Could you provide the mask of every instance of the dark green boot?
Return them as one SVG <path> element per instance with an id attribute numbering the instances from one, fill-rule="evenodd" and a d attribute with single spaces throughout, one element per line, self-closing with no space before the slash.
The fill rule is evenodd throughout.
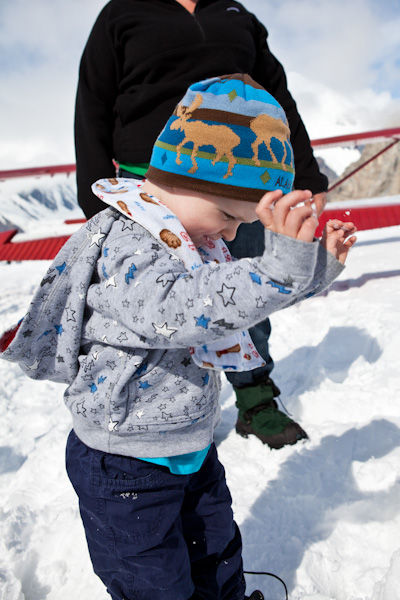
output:
<path id="1" fill-rule="evenodd" d="M 257 385 L 241 388 L 234 388 L 237 398 L 236 405 L 239 410 L 238 419 L 236 425 L 236 432 L 242 436 L 247 438 L 249 434 L 253 434 L 270 447 L 276 449 L 282 448 L 285 445 L 292 445 L 303 439 L 308 438 L 306 432 L 296 423 L 285 414 L 278 410 L 277 404 L 274 398 L 280 395 L 280 391 L 271 379 L 266 378 L 263 382 Z"/>

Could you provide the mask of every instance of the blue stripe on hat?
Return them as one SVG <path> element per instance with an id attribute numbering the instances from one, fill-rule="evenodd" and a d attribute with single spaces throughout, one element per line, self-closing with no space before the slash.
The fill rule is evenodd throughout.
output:
<path id="1" fill-rule="evenodd" d="M 225 94 L 216 95 L 208 92 L 202 92 L 201 95 L 203 99 L 201 106 L 198 108 L 205 109 L 218 110 L 245 115 L 250 117 L 265 113 L 277 119 L 280 119 L 286 122 L 286 116 L 281 106 L 270 102 L 265 102 L 255 99 L 247 100 L 239 96 L 232 100 Z M 192 103 L 196 96 L 199 92 L 190 93 L 188 92 L 183 99 L 183 105 L 188 106 Z"/>
<path id="2" fill-rule="evenodd" d="M 235 92 L 240 97 L 247 101 L 254 100 L 264 104 L 267 103 L 280 107 L 280 105 L 272 95 L 262 88 L 257 88 L 236 79 L 225 80 L 218 77 L 195 83 L 188 88 L 187 93 L 191 91 L 195 92 L 204 93 L 204 90 L 216 96 L 229 94 Z"/>

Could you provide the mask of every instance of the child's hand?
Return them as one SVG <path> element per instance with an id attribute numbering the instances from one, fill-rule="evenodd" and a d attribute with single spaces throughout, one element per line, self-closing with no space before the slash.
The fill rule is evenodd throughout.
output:
<path id="1" fill-rule="evenodd" d="M 264 195 L 257 206 L 256 211 L 258 217 L 266 229 L 303 241 L 312 242 L 318 223 L 317 217 L 311 206 L 310 200 L 312 196 L 311 190 L 297 190 L 284 195 L 279 189 Z M 301 203 L 305 203 L 301 206 L 296 206 Z"/>
<path id="2" fill-rule="evenodd" d="M 325 247 L 326 250 L 333 254 L 340 263 L 344 264 L 350 249 L 354 244 L 357 238 L 353 235 L 357 230 L 353 223 L 349 222 L 345 223 L 339 220 L 334 219 L 327 222 L 325 226 L 321 240 L 321 244 Z"/>

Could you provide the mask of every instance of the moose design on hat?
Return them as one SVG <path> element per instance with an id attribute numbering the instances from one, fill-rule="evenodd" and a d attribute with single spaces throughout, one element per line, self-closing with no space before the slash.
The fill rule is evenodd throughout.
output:
<path id="1" fill-rule="evenodd" d="M 236 159 L 233 153 L 233 149 L 240 144 L 240 137 L 226 125 L 210 125 L 200 120 L 192 120 L 193 112 L 202 105 L 203 99 L 201 95 L 197 94 L 195 98 L 188 108 L 179 103 L 177 110 L 177 114 L 178 118 L 171 124 L 171 129 L 178 129 L 184 132 L 185 137 L 176 148 L 177 155 L 176 160 L 177 164 L 182 164 L 180 157 L 182 147 L 189 142 L 193 142 L 193 148 L 191 154 L 192 168 L 187 172 L 193 174 L 199 169 L 195 159 L 200 146 L 210 145 L 214 146 L 216 152 L 215 157 L 211 163 L 213 166 L 225 156 L 228 158 L 228 169 L 223 177 L 224 179 L 231 175 L 233 168 L 236 163 Z"/>
<path id="2" fill-rule="evenodd" d="M 215 147 L 215 157 L 212 162 L 213 166 L 225 156 L 228 160 L 228 169 L 224 176 L 224 179 L 232 175 L 232 171 L 236 162 L 236 158 L 233 153 L 233 149 L 240 144 L 241 138 L 227 125 L 210 125 L 199 120 L 191 120 L 195 110 L 201 106 L 204 98 L 198 93 L 188 108 L 179 103 L 176 113 L 178 117 L 171 125 L 171 129 L 178 129 L 184 132 L 185 136 L 176 148 L 177 155 L 176 160 L 177 164 L 182 164 L 180 157 L 182 147 L 189 142 L 193 142 L 193 148 L 191 154 L 192 168 L 187 171 L 192 174 L 196 172 L 198 168 L 195 158 L 200 146 L 211 145 Z M 290 142 L 290 131 L 286 121 L 285 124 L 281 119 L 275 118 L 267 114 L 260 114 L 250 121 L 250 129 L 255 133 L 256 138 L 252 145 L 254 163 L 259 167 L 261 163 L 258 154 L 259 147 L 263 142 L 267 147 L 273 162 L 281 165 L 284 170 L 287 153 L 285 142 Z M 271 146 L 271 141 L 273 137 L 279 140 L 283 147 L 283 160 L 279 161 Z"/>
<path id="3" fill-rule="evenodd" d="M 247 75 L 237 74 L 207 80 L 191 85 L 156 141 L 147 176 L 157 182 L 209 193 L 234 199 L 258 201 L 267 190 L 281 189 L 285 194 L 291 190 L 294 178 L 293 151 L 290 142 L 290 133 L 285 113 L 277 101 L 263 88 Z"/>

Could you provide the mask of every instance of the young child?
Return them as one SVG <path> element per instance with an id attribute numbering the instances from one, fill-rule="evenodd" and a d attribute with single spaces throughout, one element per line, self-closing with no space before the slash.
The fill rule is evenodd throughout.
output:
<path id="1" fill-rule="evenodd" d="M 202 81 L 191 86 L 155 143 L 147 179 L 144 184 L 127 179 L 100 180 L 92 190 L 109 205 L 69 239 L 51 265 L 23 321 L 1 339 L 2 358 L 19 363 L 26 374 L 35 379 L 48 379 L 69 384 L 64 397 L 74 425 L 67 444 L 67 471 L 76 491 L 93 566 L 114 600 L 241 600 L 245 598 L 240 534 L 232 516 L 231 499 L 212 437 L 217 423 L 221 371 L 250 370 L 262 364 L 246 329 L 277 311 L 325 289 L 341 272 L 348 252 L 355 240 L 353 223 L 329 222 L 320 242 L 313 237 L 317 226 L 309 191 L 290 191 L 294 176 L 292 150 L 284 112 L 273 97 L 246 75 L 236 74 Z M 259 219 L 265 227 L 265 253 L 257 258 L 232 261 L 223 240 L 233 240 L 239 224 Z M 262 599 L 262 594 L 254 591 L 250 598 Z"/>

